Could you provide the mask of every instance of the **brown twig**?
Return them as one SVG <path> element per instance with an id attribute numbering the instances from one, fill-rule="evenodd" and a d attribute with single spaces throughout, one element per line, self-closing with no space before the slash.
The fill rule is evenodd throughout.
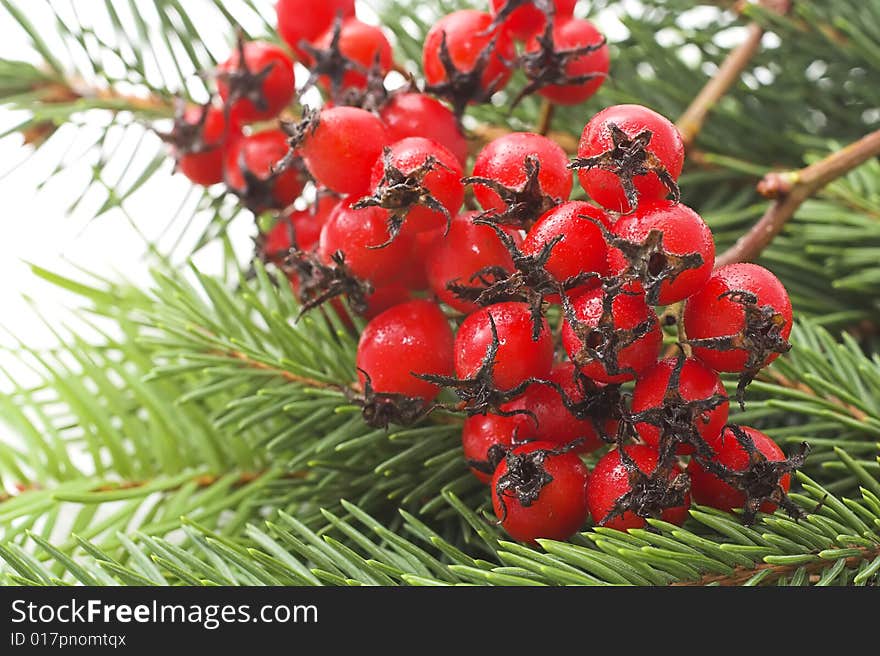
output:
<path id="1" fill-rule="evenodd" d="M 542 102 L 536 126 L 536 132 L 541 135 L 547 135 L 550 129 L 555 112 L 556 107 L 549 99 L 544 99 Z"/>
<path id="2" fill-rule="evenodd" d="M 757 185 L 759 192 L 775 200 L 756 224 L 730 248 L 716 258 L 716 268 L 727 264 L 754 260 L 782 230 L 787 222 L 796 212 L 802 203 L 835 179 L 842 176 L 871 158 L 880 155 L 880 130 L 871 133 L 820 161 L 797 171 L 771 172 Z"/>
<path id="3" fill-rule="evenodd" d="M 771 574 L 766 575 L 761 583 L 771 583 L 781 578 L 795 573 L 798 569 L 803 568 L 810 574 L 822 571 L 833 565 L 834 561 L 822 559 L 805 564 L 777 565 L 763 563 L 752 568 L 737 566 L 732 574 L 708 574 L 695 581 L 676 582 L 669 585 L 677 587 L 690 586 L 703 586 L 711 584 L 723 586 L 740 586 L 757 574 L 763 571 L 769 570 Z M 845 559 L 847 568 L 852 568 L 867 560 L 872 560 L 880 555 L 880 545 L 872 547 L 855 547 L 862 551 L 860 555 L 851 556 Z"/>
<path id="4" fill-rule="evenodd" d="M 746 39 L 728 54 L 716 73 L 705 85 L 678 120 L 676 124 L 681 134 L 686 148 L 690 148 L 701 130 L 707 116 L 717 103 L 739 79 L 742 72 L 754 56 L 759 51 L 764 31 L 763 27 L 754 22 L 748 25 Z M 772 10 L 782 14 L 787 13 L 791 7 L 791 0 L 763 0 L 762 4 Z"/>

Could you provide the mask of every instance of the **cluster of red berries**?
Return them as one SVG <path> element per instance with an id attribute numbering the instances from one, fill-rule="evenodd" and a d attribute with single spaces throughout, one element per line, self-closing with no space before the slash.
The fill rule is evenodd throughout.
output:
<path id="1" fill-rule="evenodd" d="M 574 0 L 491 0 L 491 13 L 468 10 L 446 15 L 427 34 L 423 53 L 424 91 L 411 79 L 405 88 L 389 92 L 385 81 L 393 66 L 390 46 L 382 30 L 356 20 L 353 0 L 278 0 L 278 31 L 310 75 L 297 90 L 292 56 L 276 45 L 243 41 L 216 74 L 220 103 L 182 111 L 169 135 L 181 171 L 202 185 L 222 181 L 255 213 L 274 212 L 276 225 L 259 239 L 259 256 L 286 271 L 305 313 L 326 303 L 354 330 L 348 310 L 368 318 L 357 352 L 359 386 L 344 390 L 372 427 L 414 423 L 438 408 L 464 414 L 463 453 L 477 477 L 490 484 L 498 521 L 516 539 L 568 538 L 591 516 L 596 523 L 623 529 L 644 525 L 646 516 L 682 523 L 690 500 L 727 509 L 742 505 L 746 521 L 778 504 L 795 514 L 802 512 L 787 497 L 790 476 L 805 454 L 787 460 L 775 443 L 754 429 L 727 425 L 728 398 L 717 372 L 739 372 L 738 401 L 758 371 L 787 349 L 793 314 L 786 290 L 768 270 L 741 263 L 714 270 L 714 243 L 710 229 L 696 212 L 680 203 L 677 182 L 685 158 L 681 138 L 673 123 L 643 106 L 608 107 L 586 123 L 574 161 L 545 135 L 509 133 L 483 146 L 466 176 L 469 150 L 459 120 L 470 104 L 486 102 L 506 85 L 516 67 L 528 82 L 512 102 L 534 92 L 555 103 L 579 103 L 593 95 L 608 73 L 608 49 L 592 23 L 573 17 Z M 326 95 L 320 111 L 303 107 L 301 120 L 277 120 L 293 98 L 316 86 Z M 679 323 L 680 353 L 661 358 L 664 328 Z M 661 321 L 654 307 L 684 303 L 680 321 Z M 589 473 L 580 455 L 613 445 Z M 574 171 L 594 204 L 571 199 Z"/>

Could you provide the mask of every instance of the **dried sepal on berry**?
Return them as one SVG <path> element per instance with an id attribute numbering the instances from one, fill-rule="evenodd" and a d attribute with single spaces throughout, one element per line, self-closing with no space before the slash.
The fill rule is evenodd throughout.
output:
<path id="1" fill-rule="evenodd" d="M 260 175 L 251 170 L 247 163 L 244 150 L 239 155 L 237 166 L 240 171 L 244 185 L 238 188 L 230 187 L 230 191 L 237 196 L 242 205 L 255 214 L 259 214 L 269 208 L 278 208 L 279 203 L 276 197 L 276 182 L 283 176 L 292 171 L 296 171 L 296 175 L 304 182 L 312 179 L 301 157 L 291 151 L 275 165 L 270 170 L 268 175 Z"/>
<path id="2" fill-rule="evenodd" d="M 449 51 L 445 30 L 440 37 L 439 58 L 447 77 L 444 81 L 426 86 L 426 92 L 446 100 L 452 105 L 455 115 L 460 119 L 470 103 L 487 103 L 500 88 L 505 80 L 505 74 L 500 74 L 486 86 L 483 82 L 483 76 L 495 52 L 498 35 L 498 31 L 480 52 L 471 71 L 462 71 L 456 66 Z"/>
<path id="3" fill-rule="evenodd" d="M 336 297 L 345 296 L 351 309 L 355 312 L 361 314 L 367 310 L 367 298 L 374 290 L 372 284 L 355 276 L 345 261 L 345 254 L 340 250 L 331 255 L 331 264 L 325 264 L 317 253 L 302 251 L 294 247 L 285 261 L 285 270 L 297 279 L 299 286 L 299 294 L 302 304 L 297 320 L 305 313 Z"/>
<path id="4" fill-rule="evenodd" d="M 614 123 L 608 121 L 607 126 L 611 134 L 613 147 L 606 151 L 595 156 L 586 158 L 575 158 L 570 165 L 570 169 L 592 169 L 596 168 L 607 171 L 617 176 L 629 204 L 629 211 L 634 211 L 638 204 L 639 194 L 634 183 L 634 178 L 652 173 L 665 185 L 675 202 L 680 201 L 680 190 L 675 180 L 657 156 L 647 148 L 653 136 L 653 131 L 645 129 L 631 138 Z"/>
<path id="5" fill-rule="evenodd" d="M 305 40 L 300 40 L 299 47 L 308 54 L 312 62 L 309 68 L 310 74 L 306 82 L 299 91 L 300 99 L 305 92 L 315 86 L 322 77 L 329 79 L 331 87 L 331 96 L 335 101 L 343 87 L 343 79 L 346 74 L 351 71 L 364 74 L 368 73 L 367 68 L 343 54 L 340 48 L 340 40 L 343 22 L 341 14 L 334 21 L 331 41 L 326 48 L 319 48 Z"/>
<path id="6" fill-rule="evenodd" d="M 639 242 L 627 240 L 613 233 L 600 221 L 586 215 L 579 215 L 579 217 L 590 221 L 600 229 L 609 247 L 615 248 L 621 252 L 627 264 L 625 269 L 618 274 L 621 280 L 640 282 L 646 294 L 646 302 L 650 305 L 658 305 L 663 282 L 671 283 L 686 271 L 699 269 L 705 263 L 701 253 L 694 252 L 681 255 L 668 252 L 664 246 L 664 231 L 652 228 L 643 241 Z"/>
<path id="7" fill-rule="evenodd" d="M 548 86 L 582 85 L 598 77 L 605 77 L 605 73 L 589 73 L 571 76 L 566 72 L 570 62 L 601 49 L 607 43 L 604 37 L 597 43 L 575 48 L 557 50 L 553 33 L 556 21 L 549 17 L 543 34 L 536 37 L 538 47 L 537 51 L 523 53 L 517 60 L 518 67 L 522 70 L 528 80 L 527 84 L 514 99 L 510 106 L 516 107 L 522 99 Z"/>
<path id="8" fill-rule="evenodd" d="M 366 73 L 366 81 L 364 87 L 353 87 L 345 89 L 335 99 L 336 106 L 344 106 L 355 107 L 379 114 L 394 94 L 409 92 L 415 87 L 414 78 L 408 73 L 408 84 L 404 86 L 402 90 L 395 90 L 393 94 L 389 92 L 385 84 L 386 75 L 381 62 L 381 55 L 377 51 L 372 65 Z"/>
<path id="9" fill-rule="evenodd" d="M 364 377 L 363 393 L 358 393 L 350 388 L 342 388 L 348 401 L 361 408 L 364 421 L 369 427 L 386 429 L 392 424 L 403 426 L 409 426 L 416 423 L 428 415 L 440 406 L 419 397 L 412 397 L 396 393 L 375 392 L 370 375 L 364 369 L 357 369 Z"/>
<path id="10" fill-rule="evenodd" d="M 536 378 L 528 378 L 510 389 L 502 390 L 495 386 L 493 376 L 494 367 L 500 344 L 497 328 L 494 318 L 489 312 L 488 318 L 492 339 L 479 368 L 471 377 L 462 379 L 457 377 L 433 374 L 417 373 L 412 374 L 421 379 L 443 387 L 452 389 L 462 402 L 448 409 L 465 412 L 468 416 L 491 413 L 503 416 L 526 415 L 538 423 L 537 417 L 527 409 L 502 409 L 503 406 L 521 395 L 531 384 L 546 382 Z"/>
<path id="11" fill-rule="evenodd" d="M 745 495 L 742 516 L 743 524 L 750 525 L 754 523 L 757 513 L 764 502 L 775 504 L 782 508 L 794 519 L 803 519 L 808 513 L 793 501 L 781 484 L 782 479 L 802 468 L 811 450 L 809 443 L 802 442 L 798 453 L 783 460 L 776 461 L 768 459 L 756 446 L 751 436 L 739 426 L 729 424 L 726 428 L 730 430 L 749 457 L 749 463 L 745 469 L 739 470 L 728 467 L 711 458 L 703 458 L 698 454 L 694 456 L 703 468 Z"/>
<path id="12" fill-rule="evenodd" d="M 698 423 L 709 412 L 728 401 L 727 395 L 715 394 L 705 399 L 689 400 L 684 399 L 681 393 L 681 375 L 687 358 L 683 351 L 678 356 L 669 377 L 661 405 L 631 414 L 626 418 L 629 423 L 646 423 L 658 428 L 660 437 L 658 447 L 660 462 L 669 462 L 678 451 L 678 447 L 684 445 L 691 446 L 697 454 L 705 458 L 711 458 L 713 451 L 699 432 Z"/>
<path id="13" fill-rule="evenodd" d="M 538 449 L 523 453 L 517 453 L 512 450 L 507 452 L 503 457 L 507 470 L 496 482 L 495 490 L 501 511 L 497 524 L 501 524 L 507 519 L 507 506 L 504 500 L 505 496 L 509 498 L 515 498 L 522 507 L 529 507 L 537 501 L 543 488 L 554 480 L 545 467 L 545 461 L 548 456 L 559 455 L 571 452 L 579 446 L 582 440 L 576 440 L 568 444 L 554 449 Z"/>
<path id="14" fill-rule="evenodd" d="M 389 239 L 381 244 L 368 246 L 371 248 L 382 248 L 391 244 L 399 234 L 404 225 L 409 211 L 417 205 L 442 214 L 446 220 L 447 232 L 453 218 L 448 209 L 437 199 L 423 182 L 427 175 L 438 168 L 453 172 L 448 166 L 432 155 L 428 155 L 423 163 L 409 173 L 405 173 L 393 164 L 393 150 L 386 145 L 383 152 L 383 174 L 373 194 L 359 199 L 351 207 L 356 210 L 368 207 L 378 207 L 388 211 L 388 227 Z"/>
<path id="15" fill-rule="evenodd" d="M 485 225 L 493 229 L 510 254 L 515 270 L 511 273 L 500 267 L 489 267 L 475 273 L 468 282 L 479 282 L 479 285 L 467 285 L 454 281 L 447 284 L 447 288 L 460 298 L 484 306 L 510 300 L 521 300 L 529 305 L 533 322 L 533 339 L 537 339 L 542 329 L 544 302 L 546 296 L 564 295 L 564 291 L 576 288 L 598 277 L 593 273 L 584 273 L 560 282 L 545 269 L 553 248 L 565 236 L 559 235 L 544 245 L 537 254 L 524 254 L 510 235 L 493 221 L 477 218 L 472 222 L 477 225 Z"/>
<path id="16" fill-rule="evenodd" d="M 690 479 L 684 471 L 672 476 L 675 465 L 674 460 L 665 462 L 660 457 L 654 470 L 649 475 L 643 472 L 623 445 L 619 443 L 617 451 L 620 461 L 628 473 L 629 490 L 616 500 L 612 508 L 599 524 L 606 524 L 616 517 L 622 517 L 627 511 L 643 518 L 660 518 L 669 509 L 685 505 L 690 488 Z"/>
<path id="17" fill-rule="evenodd" d="M 519 187 L 508 187 L 491 178 L 475 176 L 466 177 L 461 180 L 465 184 L 475 184 L 488 187 L 497 194 L 506 207 L 503 211 L 489 210 L 480 217 L 499 225 L 510 226 L 527 230 L 539 217 L 563 201 L 559 198 L 555 198 L 545 193 L 539 181 L 540 161 L 535 155 L 528 155 L 522 164 L 527 177 Z"/>
<path id="18" fill-rule="evenodd" d="M 307 105 L 303 105 L 300 120 L 296 122 L 284 120 L 280 121 L 280 127 L 288 136 L 288 142 L 291 149 L 290 156 L 294 156 L 292 152 L 300 147 L 306 140 L 310 136 L 316 131 L 320 123 L 320 110 L 316 108 L 312 108 Z"/>
<path id="19" fill-rule="evenodd" d="M 499 465 L 505 458 L 509 451 L 509 447 L 502 444 L 494 444 L 488 448 L 485 459 L 481 460 L 470 458 L 466 460 L 467 466 L 476 471 L 491 477 L 494 473 Z"/>
<path id="20" fill-rule="evenodd" d="M 621 420 L 625 422 L 629 420 L 626 410 L 626 398 L 621 391 L 621 386 L 617 384 L 599 385 L 574 368 L 574 381 L 580 400 L 573 399 L 560 384 L 554 381 L 544 381 L 544 384 L 554 389 L 560 396 L 563 406 L 577 419 L 583 421 L 587 420 L 591 422 L 596 433 L 603 442 L 610 443 L 616 442 L 624 435 L 619 432 L 613 435 L 608 432 L 607 427 L 608 422 Z"/>
<path id="21" fill-rule="evenodd" d="M 481 35 L 486 35 L 490 34 L 503 25 L 517 9 L 528 6 L 533 7 L 543 13 L 547 19 L 548 23 L 552 21 L 556 14 L 556 6 L 553 0 L 507 0 L 504 5 L 500 8 L 495 13 L 492 23 L 487 27 Z"/>
<path id="22" fill-rule="evenodd" d="M 612 279 L 603 282 L 602 313 L 595 327 L 579 319 L 570 298 L 566 294 L 561 295 L 563 309 L 568 325 L 581 344 L 579 352 L 569 354 L 575 365 L 580 368 L 591 362 L 599 362 L 610 376 L 626 375 L 635 377 L 638 373 L 634 368 L 621 366 L 619 359 L 621 351 L 643 338 L 656 328 L 656 320 L 650 317 L 630 328 L 620 328 L 615 326 L 615 320 L 612 308 L 615 298 L 620 295 L 639 295 L 625 290 L 620 280 Z"/>
<path id="23" fill-rule="evenodd" d="M 212 107 L 212 100 L 198 108 L 199 114 L 196 122 L 191 122 L 186 119 L 187 109 L 185 101 L 178 97 L 175 101 L 175 114 L 172 128 L 167 132 L 155 130 L 157 136 L 172 148 L 176 158 L 185 154 L 196 154 L 219 147 L 217 143 L 208 143 L 204 137 L 205 127 L 209 112 Z"/>
<path id="24" fill-rule="evenodd" d="M 261 113 L 269 110 L 269 102 L 264 91 L 266 79 L 277 63 L 270 62 L 258 71 L 252 71 L 248 66 L 245 51 L 245 36 L 243 31 L 239 28 L 237 35 L 238 67 L 233 70 L 224 70 L 217 73 L 217 77 L 225 84 L 228 90 L 225 99 L 227 118 L 231 107 L 241 100 L 247 100 Z"/>
<path id="25" fill-rule="evenodd" d="M 787 322 L 784 316 L 771 305 L 757 306 L 758 299 L 755 294 L 742 290 L 731 290 L 720 295 L 718 299 L 727 298 L 743 307 L 744 313 L 743 327 L 738 333 L 726 336 L 695 339 L 690 339 L 685 342 L 693 347 L 700 347 L 720 351 L 736 349 L 747 351 L 747 360 L 738 380 L 736 400 L 744 408 L 745 390 L 763 367 L 770 354 L 781 354 L 787 352 L 793 347 L 782 332 Z"/>

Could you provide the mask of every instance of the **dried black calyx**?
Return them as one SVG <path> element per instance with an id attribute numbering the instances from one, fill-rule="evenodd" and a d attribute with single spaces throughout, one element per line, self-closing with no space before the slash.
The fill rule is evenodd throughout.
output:
<path id="1" fill-rule="evenodd" d="M 585 158 L 575 158 L 568 167 L 572 169 L 591 169 L 596 168 L 607 171 L 617 176 L 628 201 L 630 212 L 635 210 L 638 204 L 639 193 L 634 184 L 634 177 L 654 173 L 667 188 L 676 203 L 680 200 L 680 192 L 676 182 L 657 156 L 647 148 L 653 136 L 653 131 L 644 130 L 631 138 L 614 123 L 608 121 L 607 126 L 611 134 L 613 145 L 611 149 L 593 157 Z"/>
<path id="2" fill-rule="evenodd" d="M 545 486 L 555 479 L 546 471 L 545 462 L 548 456 L 560 455 L 571 451 L 580 444 L 582 440 L 577 440 L 569 444 L 555 449 L 539 449 L 524 453 L 508 452 L 505 456 L 506 471 L 498 480 L 495 487 L 497 498 L 502 511 L 498 523 L 503 523 L 507 516 L 507 508 L 505 497 L 515 499 L 523 507 L 528 507 L 537 501 L 542 490 Z"/>
<path id="3" fill-rule="evenodd" d="M 466 462 L 467 466 L 481 473 L 492 476 L 500 463 L 504 460 L 507 455 L 509 449 L 503 445 L 499 444 L 494 444 L 487 449 L 486 460 L 468 459 Z"/>
<path id="4" fill-rule="evenodd" d="M 463 184 L 479 184 L 496 192 L 506 207 L 503 211 L 490 210 L 484 213 L 481 218 L 499 224 L 528 230 L 534 222 L 549 210 L 559 205 L 563 201 L 544 193 L 539 181 L 540 161 L 535 155 L 528 155 L 524 161 L 526 180 L 518 187 L 508 187 L 493 179 L 475 176 L 467 177 L 462 179 Z"/>
<path id="5" fill-rule="evenodd" d="M 782 478 L 802 468 L 811 449 L 806 442 L 801 443 L 799 453 L 781 461 L 771 461 L 758 450 L 750 436 L 739 426 L 727 425 L 749 457 L 749 464 L 745 470 L 735 470 L 725 466 L 712 459 L 706 459 L 696 456 L 701 466 L 725 482 L 744 493 L 746 498 L 743 509 L 742 520 L 745 525 L 752 525 L 763 502 L 770 502 L 783 508 L 792 518 L 799 519 L 804 518 L 807 513 L 791 499 L 781 485 Z"/>
<path id="6" fill-rule="evenodd" d="M 564 388 L 554 381 L 544 381 L 545 384 L 551 387 L 558 393 L 565 408 L 577 419 L 582 421 L 589 420 L 600 439 L 609 443 L 617 440 L 620 436 L 609 434 L 607 430 L 607 421 L 627 419 L 625 399 L 621 391 L 621 385 L 613 384 L 601 386 L 575 369 L 574 379 L 578 392 L 577 400 L 568 395 Z"/>
<path id="7" fill-rule="evenodd" d="M 568 324 L 581 343 L 581 349 L 571 358 L 576 366 L 581 368 L 591 362 L 600 362 L 609 375 L 637 375 L 636 371 L 629 367 L 622 367 L 619 362 L 620 353 L 626 348 L 641 339 L 655 328 L 655 323 L 649 318 L 631 328 L 619 328 L 615 326 L 612 308 L 614 299 L 619 295 L 632 293 L 622 289 L 620 281 L 612 280 L 603 282 L 602 313 L 596 326 L 591 326 L 578 318 L 576 311 L 567 295 L 562 295 L 562 305 Z"/>
<path id="8" fill-rule="evenodd" d="M 747 359 L 738 381 L 736 398 L 741 407 L 744 407 L 744 395 L 747 387 L 763 367 L 767 358 L 774 353 L 787 353 L 791 348 L 791 343 L 781 334 L 788 321 L 771 305 L 757 306 L 757 295 L 750 292 L 741 290 L 732 290 L 719 295 L 719 300 L 726 297 L 744 307 L 744 320 L 742 329 L 736 334 L 720 337 L 691 339 L 686 342 L 692 346 L 720 351 L 743 350 L 747 351 Z"/>
<path id="9" fill-rule="evenodd" d="M 349 71 L 367 74 L 367 68 L 343 54 L 339 45 L 343 21 L 340 15 L 335 20 L 331 40 L 327 48 L 321 49 L 304 39 L 299 42 L 299 47 L 311 57 L 310 76 L 304 85 L 299 91 L 299 98 L 311 88 L 316 85 L 320 78 L 325 77 L 330 80 L 331 88 L 331 96 L 335 101 L 343 87 L 344 77 Z"/>
<path id="10" fill-rule="evenodd" d="M 344 88 L 335 100 L 337 106 L 357 107 L 378 114 L 388 102 L 392 96 L 385 85 L 386 74 L 381 64 L 380 52 L 376 52 L 372 66 L 366 74 L 366 84 L 362 87 Z M 407 88 L 412 89 L 414 84 L 412 76 Z"/>
<path id="11" fill-rule="evenodd" d="M 627 263 L 627 267 L 618 275 L 623 279 L 630 281 L 639 281 L 645 291 L 647 305 L 657 305 L 662 285 L 665 281 L 671 283 L 685 271 L 698 269 L 705 263 L 701 254 L 694 252 L 681 255 L 668 252 L 663 245 L 664 234 L 662 230 L 652 229 L 642 242 L 629 241 L 610 232 L 602 222 L 586 215 L 579 215 L 579 218 L 590 220 L 601 230 L 607 243 L 621 252 Z"/>
<path id="12" fill-rule="evenodd" d="M 350 387 L 343 390 L 348 400 L 362 409 L 362 416 L 366 424 L 373 428 L 387 429 L 391 424 L 406 426 L 412 425 L 428 415 L 439 406 L 430 403 L 421 398 L 394 393 L 381 393 L 374 390 L 371 377 L 365 370 L 358 368 L 365 378 L 363 394 L 356 394 Z"/>
<path id="13" fill-rule="evenodd" d="M 547 17 L 548 21 L 555 17 L 556 11 L 556 6 L 554 0 L 508 0 L 496 13 L 491 24 L 480 35 L 490 34 L 503 25 L 514 11 L 525 6 L 531 6 L 539 10 Z"/>
<path id="14" fill-rule="evenodd" d="M 426 176 L 438 168 L 452 170 L 432 155 L 427 156 L 424 162 L 409 173 L 405 173 L 393 165 L 392 148 L 385 146 L 383 155 L 384 173 L 373 194 L 362 198 L 350 206 L 354 209 L 362 209 L 368 207 L 379 207 L 389 211 L 388 224 L 389 239 L 382 244 L 367 246 L 371 248 L 381 248 L 390 245 L 399 234 L 411 209 L 416 206 L 422 206 L 445 215 L 448 231 L 452 218 L 449 211 L 432 193 L 423 183 Z"/>
<path id="15" fill-rule="evenodd" d="M 628 420 L 635 423 L 646 423 L 657 427 L 660 433 L 659 450 L 661 463 L 671 462 L 680 445 L 689 445 L 694 448 L 695 452 L 704 458 L 711 458 L 713 454 L 712 450 L 699 433 L 699 423 L 708 423 L 708 413 L 728 401 L 724 394 L 715 394 L 705 399 L 687 400 L 682 397 L 680 389 L 680 376 L 687 357 L 681 352 L 678 357 L 669 378 L 661 406 L 647 409 L 631 415 Z"/>
<path id="16" fill-rule="evenodd" d="M 303 251 L 294 247 L 285 261 L 285 272 L 292 274 L 299 283 L 299 295 L 302 305 L 297 321 L 305 313 L 336 297 L 345 296 L 351 309 L 360 314 L 366 310 L 368 297 L 373 291 L 372 283 L 357 278 L 345 262 L 345 257 L 343 251 L 338 251 L 331 256 L 331 264 L 325 264 L 317 253 Z"/>
<path id="17" fill-rule="evenodd" d="M 559 235 L 544 245 L 537 254 L 527 255 L 520 250 L 511 236 L 503 228 L 488 220 L 478 218 L 473 220 L 473 224 L 489 226 L 494 230 L 511 255 L 515 270 L 511 273 L 498 266 L 488 267 L 476 272 L 468 281 L 481 283 L 468 285 L 453 281 L 447 284 L 447 288 L 459 298 L 484 306 L 510 300 L 521 300 L 529 305 L 533 324 L 532 339 L 537 340 L 544 326 L 543 309 L 545 296 L 563 293 L 596 278 L 597 274 L 585 273 L 560 282 L 546 270 L 546 265 L 556 244 L 563 239 L 564 235 Z"/>
<path id="18" fill-rule="evenodd" d="M 302 109 L 302 113 L 300 121 L 296 122 L 284 121 L 280 121 L 280 127 L 288 135 L 288 144 L 291 148 L 291 152 L 289 156 L 293 156 L 292 152 L 300 147 L 309 136 L 313 134 L 320 124 L 320 113 L 318 109 L 313 109 L 305 104 Z"/>
<path id="19" fill-rule="evenodd" d="M 629 511 L 642 518 L 660 518 L 665 510 L 684 505 L 686 497 L 690 489 L 690 479 L 683 471 L 672 477 L 674 463 L 664 464 L 661 460 L 650 475 L 642 472 L 622 444 L 618 449 L 620 460 L 628 474 L 630 489 L 616 501 L 612 509 L 599 524 L 605 524 L 616 517 L 622 516 Z"/>
<path id="20" fill-rule="evenodd" d="M 523 53 L 518 59 L 518 64 L 529 82 L 516 97 L 512 104 L 513 108 L 525 97 L 547 86 L 583 85 L 598 77 L 604 77 L 605 73 L 590 73 L 571 76 L 566 71 L 568 64 L 581 57 L 601 49 L 606 43 L 604 37 L 597 43 L 576 48 L 557 50 L 553 36 L 554 20 L 548 20 L 543 35 L 536 37 L 539 47 L 537 51 Z"/>
<path id="21" fill-rule="evenodd" d="M 464 379 L 442 375 L 413 373 L 416 377 L 440 386 L 453 389 L 462 402 L 449 409 L 455 411 L 463 411 L 470 416 L 491 413 L 503 416 L 511 416 L 522 414 L 530 416 L 537 426 L 538 420 L 534 413 L 527 409 L 504 410 L 502 406 L 520 396 L 531 384 L 545 382 L 539 379 L 531 378 L 525 380 L 513 388 L 506 390 L 501 390 L 495 386 L 493 372 L 496 358 L 500 343 L 494 318 L 489 314 L 489 322 L 492 335 L 492 340 L 478 370 L 472 377 Z"/>
<path id="22" fill-rule="evenodd" d="M 487 85 L 483 85 L 483 75 L 494 53 L 497 39 L 497 34 L 491 39 L 481 51 L 476 60 L 472 69 L 468 71 L 462 71 L 455 66 L 448 48 L 446 31 L 443 31 L 439 51 L 439 57 L 447 78 L 439 83 L 426 86 L 426 92 L 445 99 L 452 105 L 455 115 L 460 119 L 464 113 L 469 103 L 484 103 L 488 102 L 501 85 L 504 75 L 501 74 Z"/>
<path id="23" fill-rule="evenodd" d="M 287 173 L 292 169 L 297 171 L 297 175 L 305 182 L 311 178 L 302 158 L 295 154 L 290 152 L 270 169 L 269 174 L 261 175 L 254 172 L 248 167 L 243 150 L 239 155 L 238 164 L 244 183 L 241 188 L 234 188 L 230 187 L 230 191 L 238 197 L 242 205 L 256 214 L 260 213 L 268 209 L 283 209 L 275 195 L 276 184 L 279 177 Z"/>
<path id="24" fill-rule="evenodd" d="M 243 32 L 239 30 L 237 37 L 238 65 L 236 69 L 231 71 L 220 71 L 217 76 L 226 84 L 228 91 L 226 102 L 227 110 L 237 102 L 243 100 L 251 102 L 258 111 L 266 111 L 269 106 L 264 91 L 265 80 L 274 67 L 276 62 L 271 62 L 258 71 L 252 71 L 248 68 L 245 56 L 245 40 Z"/>
<path id="25" fill-rule="evenodd" d="M 219 148 L 221 144 L 213 143 L 207 143 L 204 139 L 204 129 L 208 114 L 212 105 L 211 101 L 202 106 L 197 121 L 193 123 L 186 120 L 186 103 L 181 99 L 176 99 L 176 103 L 174 122 L 170 131 L 166 132 L 156 131 L 161 140 L 170 145 L 176 157 L 188 154 L 195 154 L 213 150 Z"/>

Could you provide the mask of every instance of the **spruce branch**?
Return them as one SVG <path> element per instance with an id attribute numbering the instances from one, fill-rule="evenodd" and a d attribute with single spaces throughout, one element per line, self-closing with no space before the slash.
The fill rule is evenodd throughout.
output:
<path id="1" fill-rule="evenodd" d="M 771 172 L 758 184 L 758 190 L 764 196 L 775 199 L 755 225 L 731 247 L 716 258 L 716 268 L 727 264 L 750 261 L 758 257 L 781 231 L 805 201 L 834 180 L 848 173 L 855 168 L 880 154 L 880 130 L 877 130 L 819 161 L 799 170 L 783 172 Z"/>

